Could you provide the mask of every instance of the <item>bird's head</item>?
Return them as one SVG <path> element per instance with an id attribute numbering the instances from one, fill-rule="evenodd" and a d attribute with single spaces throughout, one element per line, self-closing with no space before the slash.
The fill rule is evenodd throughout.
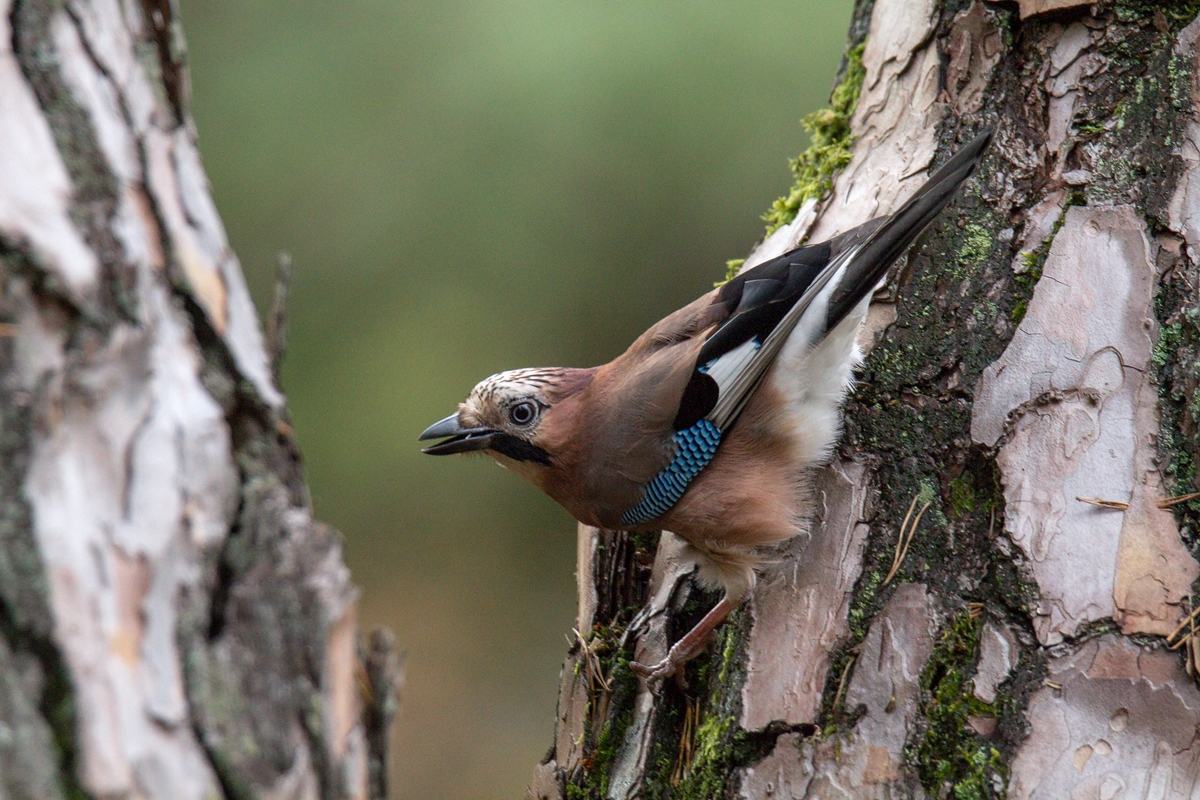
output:
<path id="1" fill-rule="evenodd" d="M 533 368 L 508 371 L 496 374 L 477 384 L 457 412 L 430 426 L 420 435 L 419 440 L 442 440 L 423 449 L 425 454 L 442 455 L 483 451 L 541 486 L 541 472 L 560 466 L 564 437 L 570 429 L 578 404 L 571 401 L 589 382 L 594 370 L 551 368 Z"/>

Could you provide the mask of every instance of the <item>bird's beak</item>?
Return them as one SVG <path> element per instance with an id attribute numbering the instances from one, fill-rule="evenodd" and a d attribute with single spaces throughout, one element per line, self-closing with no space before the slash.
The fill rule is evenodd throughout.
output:
<path id="1" fill-rule="evenodd" d="M 444 441 L 426 447 L 421 451 L 426 454 L 437 455 L 453 454 L 481 450 L 489 447 L 499 432 L 487 427 L 463 428 L 457 413 L 449 416 L 430 426 L 419 436 L 418 440 L 444 439 Z"/>

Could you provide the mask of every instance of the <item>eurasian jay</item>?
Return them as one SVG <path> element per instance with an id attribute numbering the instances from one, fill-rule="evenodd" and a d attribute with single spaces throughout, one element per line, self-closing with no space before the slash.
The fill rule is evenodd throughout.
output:
<path id="1" fill-rule="evenodd" d="M 631 665 L 649 682 L 661 681 L 702 649 L 710 632 L 748 596 L 754 584 L 755 548 L 803 533 L 812 508 L 808 474 L 827 459 L 840 432 L 842 404 L 861 356 L 854 335 L 890 265 L 907 249 L 975 171 L 992 135 L 986 131 L 949 159 L 896 213 L 867 222 L 827 241 L 803 246 L 745 271 L 654 325 L 613 361 L 597 368 L 524 368 L 496 374 L 478 383 L 456 413 L 425 429 L 419 440 L 442 439 L 422 451 L 434 455 L 482 451 L 542 489 L 581 522 L 601 528 L 635 531 L 669 530 L 687 541 L 702 585 L 724 587 L 724 598 L 654 666 Z"/>

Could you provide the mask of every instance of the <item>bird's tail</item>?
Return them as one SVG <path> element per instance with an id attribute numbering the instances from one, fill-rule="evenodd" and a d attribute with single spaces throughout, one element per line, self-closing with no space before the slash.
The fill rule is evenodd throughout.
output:
<path id="1" fill-rule="evenodd" d="M 978 136 L 956 153 L 897 211 L 884 219 L 852 256 L 840 281 L 830 298 L 827 330 L 831 330 L 868 294 L 873 291 L 893 262 L 906 250 L 950 201 L 962 183 L 974 173 L 994 135 L 989 129 Z"/>

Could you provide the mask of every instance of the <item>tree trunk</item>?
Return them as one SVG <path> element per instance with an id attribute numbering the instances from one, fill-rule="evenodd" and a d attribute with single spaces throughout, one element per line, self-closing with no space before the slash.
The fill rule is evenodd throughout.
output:
<path id="1" fill-rule="evenodd" d="M 529 796 L 540 798 L 721 797 L 1200 798 L 1200 695 L 1192 679 L 1200 649 L 1183 620 L 1199 576 L 1200 500 L 1168 501 L 1194 491 L 1200 429 L 1200 131 L 1195 100 L 1199 25 L 1196 3 L 937 0 L 859 0 L 832 109 L 810 117 L 816 145 L 796 162 L 797 189 L 770 214 L 781 226 L 747 260 L 752 265 L 807 238 L 815 242 L 898 207 L 929 169 L 986 126 L 997 134 L 981 171 L 890 276 L 859 337 L 868 357 L 846 411 L 845 434 L 832 464 L 818 473 L 811 532 L 781 548 L 708 653 L 654 697 L 629 673 L 629 659 L 652 664 L 716 599 L 699 593 L 675 558 L 679 540 L 580 529 L 578 639 L 564 665 L 554 745 L 535 773 Z"/>
<path id="2" fill-rule="evenodd" d="M 364 720 L 357 683 L 355 596 L 335 533 L 313 519 L 295 445 L 246 285 L 210 197 L 187 107 L 188 85 L 177 8 L 166 0 L 0 0 L 0 481 L 0 798 L 359 798 L 382 793 L 380 732 L 387 715 L 386 636 L 373 641 L 371 685 L 378 700 Z"/>

